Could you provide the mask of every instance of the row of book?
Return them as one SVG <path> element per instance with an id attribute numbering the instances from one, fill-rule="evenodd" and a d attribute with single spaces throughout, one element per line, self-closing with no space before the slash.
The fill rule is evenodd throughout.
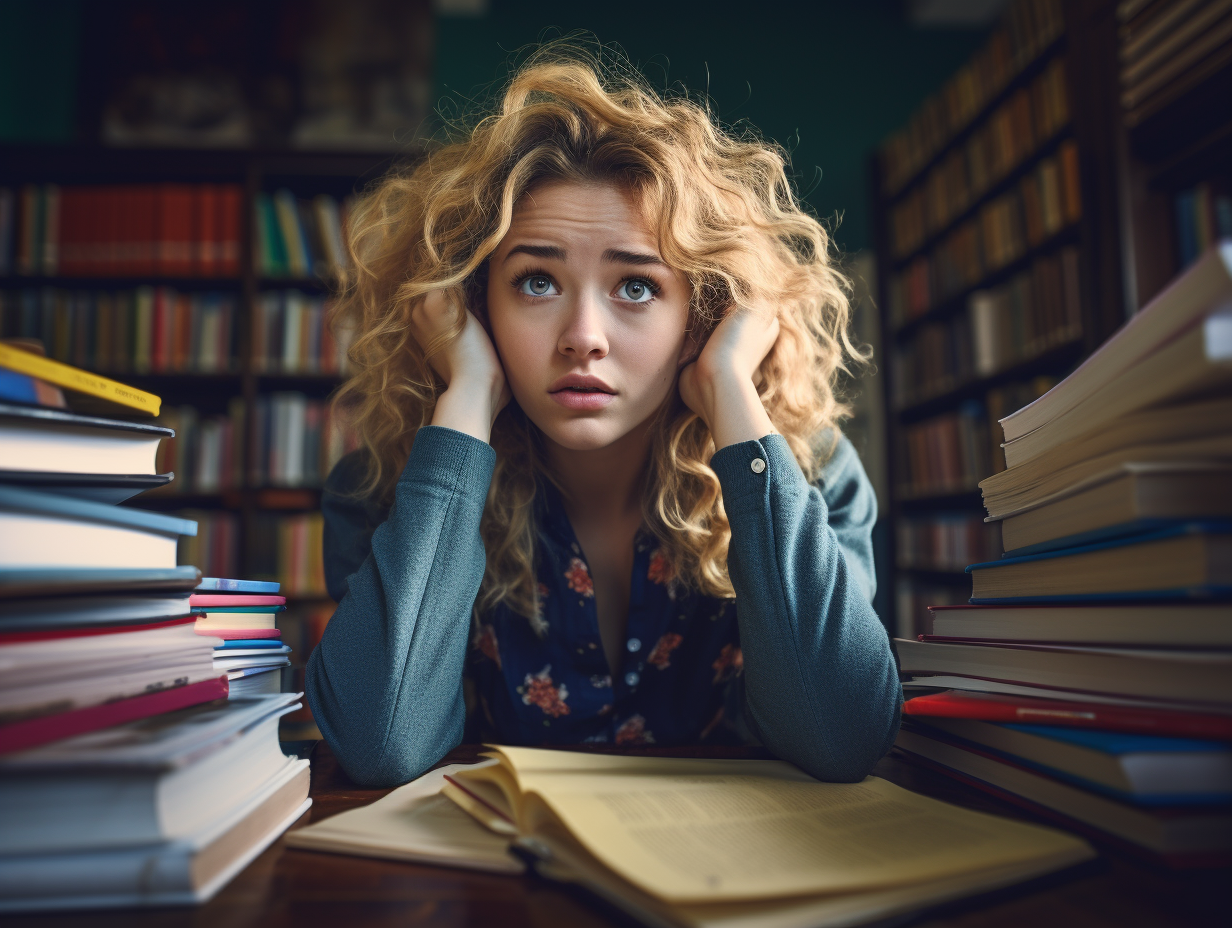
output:
<path id="1" fill-rule="evenodd" d="M 981 516 L 965 512 L 956 512 L 902 517 L 896 523 L 896 562 L 899 567 L 944 571 L 963 570 L 969 563 L 986 561 L 999 557 L 1001 549 L 1000 526 L 996 523 L 986 523 Z"/>
<path id="2" fill-rule="evenodd" d="M 1186 268 L 1218 240 L 1222 238 L 1232 238 L 1232 194 L 1220 191 L 1207 182 L 1177 193 L 1174 198 L 1177 262 L 1180 269 Z"/>
<path id="3" fill-rule="evenodd" d="M 1053 387 L 1057 381 L 1046 374 L 1028 380 L 1013 382 L 985 391 L 983 401 L 969 400 L 962 403 L 956 410 L 906 426 L 897 445 L 898 477 L 902 494 L 909 499 L 972 492 L 981 480 L 1006 468 L 996 426 L 1000 419 L 1029 404 Z"/>
<path id="4" fill-rule="evenodd" d="M 981 283 L 989 275 L 1024 256 L 1029 249 L 1038 248 L 1080 220 L 1082 212 L 1076 147 L 1068 142 L 1062 145 L 1056 157 L 1042 159 L 1035 171 L 1025 176 L 1015 188 L 983 205 L 976 216 L 964 222 L 942 239 L 929 253 L 915 258 L 906 268 L 890 277 L 887 295 L 891 320 L 896 327 L 925 314 L 936 306 Z"/>
<path id="5" fill-rule="evenodd" d="M 272 194 L 258 193 L 253 203 L 254 265 L 258 276 L 273 278 L 281 277 L 336 279 L 348 265 L 343 236 L 343 229 L 351 203 L 349 198 L 340 202 L 327 194 L 320 194 L 311 199 L 297 199 L 292 192 L 284 188 Z"/>
<path id="6" fill-rule="evenodd" d="M 285 392 L 259 396 L 250 407 L 241 397 L 230 400 L 227 413 L 202 416 L 194 406 L 169 407 L 159 419 L 177 434 L 162 443 L 157 463 L 161 472 L 174 472 L 183 493 L 214 493 L 246 487 L 320 487 L 340 457 L 358 447 L 358 440 L 344 418 L 326 401 L 314 400 L 301 393 Z M 244 442 L 244 435 L 251 436 L 251 445 Z"/>
<path id="7" fill-rule="evenodd" d="M 976 379 L 988 377 L 1056 348 L 1074 342 L 1082 336 L 1081 296 L 1077 248 L 1070 246 L 1057 254 L 1036 259 L 1029 270 L 1018 274 L 1002 286 L 972 293 L 967 299 L 967 313 L 922 326 L 894 355 L 894 386 L 896 407 L 900 409 L 959 388 Z"/>
<path id="8" fill-rule="evenodd" d="M 256 579 L 278 583 L 287 596 L 312 598 L 326 596 L 323 562 L 323 520 L 319 513 L 264 513 L 253 514 L 246 540 L 248 559 L 244 572 Z M 190 513 L 198 525 L 198 534 L 181 539 L 179 561 L 201 565 L 204 571 L 220 567 L 236 567 L 242 525 L 238 513 L 216 510 L 198 510 Z"/>
<path id="9" fill-rule="evenodd" d="M 90 186 L 28 185 L 17 189 L 0 187 L 0 274 L 55 276 L 123 276 L 238 277 L 241 253 L 243 188 L 232 184 L 161 184 Z"/>
<path id="10" fill-rule="evenodd" d="M 967 492 L 974 490 L 979 481 L 992 472 L 988 422 L 983 404 L 974 399 L 962 403 L 957 410 L 904 427 L 898 471 L 901 493 L 904 498 L 917 498 Z"/>
<path id="11" fill-rule="evenodd" d="M 63 391 L 75 383 L 59 366 L 20 347 L 3 345 L 0 375 L 11 381 L 35 367 L 48 376 L 29 402 L 0 404 L 0 677 L 0 912 L 180 905 L 207 900 L 284 832 L 310 806 L 308 762 L 284 755 L 278 739 L 279 719 L 300 707 L 299 695 L 280 693 L 281 669 L 289 665 L 289 651 L 268 621 L 276 587 L 203 577 L 196 566 L 176 566 L 177 541 L 198 532 L 195 522 L 122 504 L 170 478 L 154 472 L 156 448 L 170 430 L 145 422 L 81 415 L 65 408 Z M 133 400 L 121 392 L 117 401 L 94 397 L 131 413 Z M 259 636 L 245 633 L 260 622 Z M 12 356 L 28 353 L 35 364 Z"/>
<path id="12" fill-rule="evenodd" d="M 922 103 L 904 128 L 888 139 L 880 151 L 885 188 L 890 194 L 904 187 L 934 155 L 967 126 L 1012 80 L 1064 33 L 1064 20 L 1061 0 L 1016 0 L 1006 11 L 1002 22 L 978 53 L 938 91 Z"/>
<path id="13" fill-rule="evenodd" d="M 935 606 L 919 638 L 895 642 L 908 699 L 897 747 L 913 758 L 1110 844 L 1181 866 L 1229 865 L 1232 856 L 1232 435 L 1232 241 L 1213 247 L 1054 389 L 1001 421 L 1007 468 L 980 483 L 988 518 L 1001 523 L 1002 558 L 968 565 L 973 591 L 968 606 Z"/>
<path id="14" fill-rule="evenodd" d="M 1122 3 L 1117 7 L 1122 105 L 1126 127 L 1136 126 L 1225 66 L 1232 47 L 1232 12 L 1226 4 L 1218 2 L 1168 2 Z"/>
<path id="15" fill-rule="evenodd" d="M 915 250 L 926 238 L 939 232 L 976 202 L 996 183 L 1054 139 L 1069 122 L 1068 86 L 1063 58 L 1056 58 L 1029 86 L 1021 89 L 995 110 L 971 133 L 966 142 L 956 147 L 905 196 L 889 215 L 892 251 L 896 258 L 901 258 Z"/>
<path id="16" fill-rule="evenodd" d="M 329 316 L 330 302 L 326 297 L 309 295 L 297 290 L 265 291 L 255 306 L 251 353 L 254 368 L 262 373 L 315 374 L 345 375 L 349 367 L 347 354 L 353 331 L 347 326 L 332 325 Z"/>
<path id="17" fill-rule="evenodd" d="M 37 339 L 47 347 L 50 356 L 65 363 L 95 371 L 123 374 L 172 373 L 225 373 L 237 371 L 236 346 L 237 295 L 233 292 L 179 291 L 173 288 L 147 286 L 117 291 L 83 291 L 49 287 L 0 292 L 0 337 Z"/>

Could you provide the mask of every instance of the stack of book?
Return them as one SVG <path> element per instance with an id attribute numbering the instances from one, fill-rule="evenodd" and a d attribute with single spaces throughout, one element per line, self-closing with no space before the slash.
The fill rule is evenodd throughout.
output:
<path id="1" fill-rule="evenodd" d="M 285 597 L 277 594 L 280 585 L 276 582 L 206 578 L 190 598 L 197 635 L 221 640 L 215 649 L 214 668 L 227 674 L 232 695 L 254 695 L 281 692 L 281 669 L 290 666 L 291 649 L 282 642 L 280 630 L 276 627 L 278 615 L 286 610 Z"/>
<path id="2" fill-rule="evenodd" d="M 970 565 L 974 591 L 970 605 L 935 609 L 919 641 L 897 641 L 906 686 L 947 690 L 907 701 L 898 747 L 956 775 L 1070 823 L 1179 864 L 1225 862 L 1232 853 L 1232 312 L 1232 242 L 1211 249 L 1067 378 L 1040 399 L 1002 420 L 1007 469 L 980 483 L 990 521 L 1000 521 L 1005 552 L 1000 560 Z"/>
<path id="3" fill-rule="evenodd" d="M 177 565 L 177 541 L 197 532 L 193 521 L 119 505 L 142 491 L 171 481 L 155 469 L 157 445 L 172 432 L 154 424 L 79 414 L 66 408 L 87 398 L 116 412 L 157 414 L 160 398 L 47 359 L 17 346 L 0 344 L 0 386 L 9 402 L 0 402 L 0 911 L 185 903 L 206 899 L 281 834 L 307 807 L 308 763 L 283 756 L 277 741 L 278 718 L 299 708 L 298 695 L 236 696 L 216 650 L 222 639 L 196 633 L 192 598 L 201 578 L 196 567 Z"/>

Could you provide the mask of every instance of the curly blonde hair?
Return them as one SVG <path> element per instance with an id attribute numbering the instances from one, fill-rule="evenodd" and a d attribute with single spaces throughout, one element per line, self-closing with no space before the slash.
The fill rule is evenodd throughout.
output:
<path id="1" fill-rule="evenodd" d="M 780 336 L 761 366 L 759 393 L 775 429 L 785 438 L 807 478 L 814 479 L 834 443 L 820 441 L 847 411 L 835 391 L 848 359 L 862 357 L 848 338 L 848 282 L 833 264 L 827 230 L 803 208 L 787 175 L 785 153 L 747 129 L 739 133 L 719 126 L 707 107 L 682 93 L 659 93 L 628 65 L 559 42 L 537 50 L 515 71 L 497 108 L 453 142 L 437 146 L 412 167 L 390 173 L 365 195 L 351 213 L 347 241 L 352 267 L 334 317 L 355 331 L 349 355 L 355 372 L 338 393 L 367 451 L 368 480 L 360 492 L 388 502 L 418 430 L 429 422 L 443 386 L 429 359 L 462 330 L 464 318 L 434 344 L 420 345 L 412 335 L 411 310 L 430 290 L 445 289 L 482 319 L 486 319 L 487 262 L 510 227 L 515 207 L 527 190 L 547 180 L 616 184 L 633 198 L 657 235 L 662 258 L 691 282 L 690 328 L 704 336 L 732 306 L 773 308 L 780 322 Z M 707 464 L 716 449 L 707 426 L 672 393 L 654 428 L 643 506 L 645 525 L 657 537 L 678 582 L 708 596 L 734 596 L 726 565 L 730 534 L 717 475 Z M 513 402 L 498 417 L 491 435 L 497 461 L 481 525 L 488 560 L 476 612 L 504 602 L 542 630 L 535 573 L 536 537 L 534 506 L 538 475 L 552 479 L 537 429 Z"/>

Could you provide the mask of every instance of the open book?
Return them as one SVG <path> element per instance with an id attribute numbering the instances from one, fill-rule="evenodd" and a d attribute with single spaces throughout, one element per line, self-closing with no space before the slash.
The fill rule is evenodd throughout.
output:
<path id="1" fill-rule="evenodd" d="M 502 747 L 491 751 L 496 764 L 461 770 L 447 777 L 442 792 L 495 833 L 509 837 L 516 851 L 546 877 L 583 885 L 648 924 L 668 926 L 770 926 L 841 925 L 891 915 L 1024 880 L 1088 859 L 1093 852 L 1083 841 L 1055 830 L 954 807 L 910 792 L 874 776 L 854 784 L 822 783 L 781 761 L 644 758 Z"/>

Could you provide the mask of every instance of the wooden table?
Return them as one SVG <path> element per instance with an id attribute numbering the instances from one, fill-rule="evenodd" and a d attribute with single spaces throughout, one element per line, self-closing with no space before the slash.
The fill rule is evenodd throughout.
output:
<path id="1" fill-rule="evenodd" d="M 229 928 L 376 928 L 380 926 L 463 926 L 609 928 L 631 922 L 581 894 L 562 889 L 529 876 L 512 877 L 290 849 L 279 840 L 207 904 L 198 908 L 61 914 L 0 918 L 0 925 L 27 925 L 42 928 L 170 928 L 225 926 Z M 893 922 L 931 928 L 1058 928 L 1100 926 L 1122 928 L 1215 925 L 1225 920 L 1230 873 L 1164 871 L 1109 851 L 1097 862 L 1031 884 L 968 900 L 923 915 Z M 963 806 L 1030 820 L 1027 813 L 893 754 L 879 762 L 874 773 L 907 788 Z M 374 801 L 389 791 L 356 787 L 341 771 L 327 745 L 319 743 L 312 757 L 312 809 L 293 828 Z M 450 753 L 441 763 L 473 762 L 477 747 L 463 746 Z"/>

